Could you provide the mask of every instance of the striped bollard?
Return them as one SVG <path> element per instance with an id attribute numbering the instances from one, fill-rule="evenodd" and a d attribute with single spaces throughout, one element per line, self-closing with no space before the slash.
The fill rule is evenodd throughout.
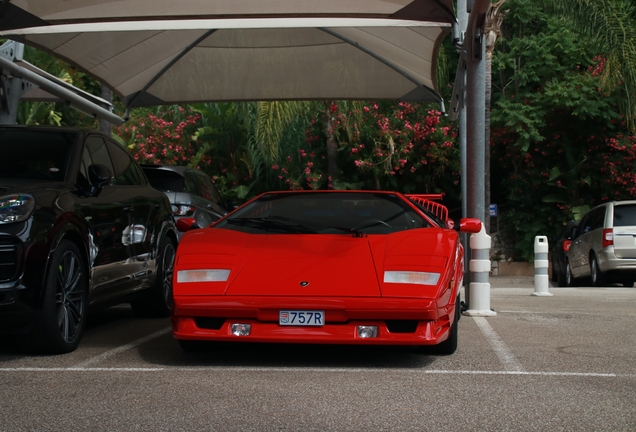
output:
<path id="1" fill-rule="evenodd" d="M 490 256 L 491 242 L 491 237 L 486 234 L 484 224 L 479 232 L 470 236 L 471 259 L 469 263 L 469 269 L 471 273 L 471 282 L 469 285 L 469 294 L 468 305 L 469 309 L 462 313 L 464 315 L 485 317 L 498 315 L 490 307 L 490 289 L 489 276 L 491 268 Z"/>
<path id="2" fill-rule="evenodd" d="M 536 236 L 534 246 L 535 259 L 534 262 L 535 273 L 534 278 L 535 292 L 531 295 L 538 296 L 552 296 L 553 294 L 549 292 L 548 261 L 548 252 L 549 248 L 548 244 L 548 240 L 546 236 Z"/>

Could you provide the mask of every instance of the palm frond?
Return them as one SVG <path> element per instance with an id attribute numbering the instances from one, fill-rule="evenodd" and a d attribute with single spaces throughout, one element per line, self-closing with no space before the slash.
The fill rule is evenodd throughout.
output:
<path id="1" fill-rule="evenodd" d="M 587 37 L 598 52 L 606 60 L 601 77 L 601 85 L 603 90 L 609 92 L 618 90 L 624 94 L 620 105 L 621 111 L 625 117 L 630 128 L 636 131 L 636 7 L 631 0 L 556 0 L 555 6 L 583 37 Z"/>
<path id="2" fill-rule="evenodd" d="M 256 122 L 253 135 L 254 141 L 267 163 L 274 163 L 278 158 L 281 141 L 285 130 L 294 119 L 305 113 L 308 107 L 308 103 L 300 101 L 273 101 L 269 102 L 258 102 L 256 110 Z"/>

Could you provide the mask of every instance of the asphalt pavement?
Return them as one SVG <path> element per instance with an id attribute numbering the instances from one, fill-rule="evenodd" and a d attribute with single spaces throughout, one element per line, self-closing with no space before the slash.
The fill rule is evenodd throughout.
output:
<path id="1" fill-rule="evenodd" d="M 93 316 L 78 351 L 63 356 L 31 356 L 20 353 L 10 341 L 0 340 L 0 431 L 130 431 L 134 430 L 295 431 L 636 431 L 636 288 L 549 288 L 553 296 L 534 297 L 534 277 L 491 277 L 491 306 L 497 314 L 491 317 L 462 317 L 459 323 L 459 347 L 455 355 L 439 357 L 400 347 L 356 347 L 303 345 L 216 344 L 199 353 L 184 353 L 171 336 L 169 320 L 136 319 L 127 305 L 111 308 Z"/>

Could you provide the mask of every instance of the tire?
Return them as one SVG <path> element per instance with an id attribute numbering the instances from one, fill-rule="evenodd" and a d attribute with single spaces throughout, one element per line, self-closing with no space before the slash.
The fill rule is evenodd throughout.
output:
<path id="1" fill-rule="evenodd" d="M 74 243 L 68 240 L 62 240 L 53 253 L 45 281 L 42 312 L 30 332 L 25 337 L 20 339 L 21 346 L 28 351 L 49 354 L 61 354 L 74 351 L 79 345 L 86 323 L 87 295 L 87 271 L 79 249 Z"/>
<path id="2" fill-rule="evenodd" d="M 141 317 L 160 318 L 169 316 L 172 308 L 172 280 L 174 268 L 174 263 L 176 252 L 175 242 L 167 236 L 162 240 L 161 245 L 157 258 L 157 272 L 154 284 L 147 294 L 131 303 L 133 311 L 136 315 Z"/>
<path id="3" fill-rule="evenodd" d="M 558 265 L 554 265 L 556 264 L 553 262 L 551 264 L 551 271 L 550 280 L 553 282 L 557 282 L 558 280 Z"/>
<path id="4" fill-rule="evenodd" d="M 566 275 L 564 271 L 562 271 L 560 265 L 557 271 L 557 283 L 559 287 L 566 287 L 567 285 L 566 279 Z"/>
<path id="5" fill-rule="evenodd" d="M 591 282 L 592 286 L 598 287 L 602 287 L 606 285 L 606 277 L 604 273 L 599 269 L 597 258 L 593 252 L 590 258 L 590 274 Z"/>
<path id="6" fill-rule="evenodd" d="M 569 262 L 570 261 L 566 261 L 565 280 L 565 285 L 568 287 L 575 287 L 576 285 L 576 280 L 572 274 L 571 269 Z"/>

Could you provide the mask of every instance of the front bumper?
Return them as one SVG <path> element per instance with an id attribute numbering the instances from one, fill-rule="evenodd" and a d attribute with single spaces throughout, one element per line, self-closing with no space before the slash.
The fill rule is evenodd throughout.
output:
<path id="1" fill-rule="evenodd" d="M 28 300 L 26 295 L 27 291 L 24 286 L 17 284 L 0 284 L 0 333 L 12 333 L 21 331 L 38 318 L 40 310 L 34 307 L 33 303 Z"/>
<path id="2" fill-rule="evenodd" d="M 435 345 L 447 339 L 454 318 L 455 304 L 449 304 L 439 308 L 435 301 L 409 298 L 312 298 L 204 296 L 175 296 L 172 322 L 174 338 L 187 340 L 289 343 L 392 345 Z M 280 309 L 285 310 L 322 310 L 325 315 L 325 325 L 320 327 L 302 326 L 282 326 L 277 323 Z M 377 338 L 361 338 L 357 331 L 359 325 L 373 325 L 378 327 Z M 236 336 L 232 334 L 231 323 L 251 324 L 250 336 Z M 200 325 L 207 318 L 215 318 L 213 326 Z"/>

